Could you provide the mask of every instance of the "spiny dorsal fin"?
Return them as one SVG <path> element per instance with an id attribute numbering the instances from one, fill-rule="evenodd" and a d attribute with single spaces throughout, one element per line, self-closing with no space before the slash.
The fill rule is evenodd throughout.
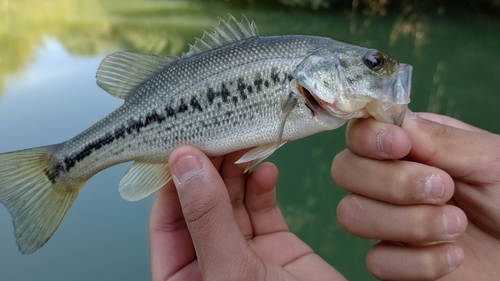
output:
<path id="1" fill-rule="evenodd" d="M 195 44 L 193 45 L 189 44 L 190 48 L 189 52 L 183 54 L 183 58 L 215 48 L 230 43 L 258 36 L 258 30 L 254 20 L 250 21 L 243 15 L 241 22 L 238 22 L 231 14 L 227 22 L 219 17 L 219 24 L 216 28 L 214 25 L 212 33 L 205 31 L 201 39 L 195 37 Z"/>
<path id="2" fill-rule="evenodd" d="M 103 89 L 112 95 L 118 98 L 124 99 L 139 85 L 153 76 L 160 71 L 166 66 L 174 62 L 179 58 L 175 57 L 166 57 L 149 54 L 144 54 L 127 51 L 123 52 L 117 52 L 108 56 L 101 62 L 96 75 L 97 84 Z"/>

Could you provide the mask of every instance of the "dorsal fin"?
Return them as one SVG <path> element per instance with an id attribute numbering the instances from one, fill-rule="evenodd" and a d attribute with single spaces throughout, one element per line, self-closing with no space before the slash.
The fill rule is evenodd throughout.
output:
<path id="1" fill-rule="evenodd" d="M 219 24 L 216 28 L 214 25 L 212 33 L 204 31 L 202 38 L 195 38 L 195 44 L 193 45 L 189 44 L 190 50 L 182 55 L 183 58 L 215 48 L 229 43 L 236 42 L 241 40 L 258 36 L 258 30 L 254 20 L 250 21 L 243 15 L 241 22 L 238 22 L 231 14 L 227 22 L 219 17 Z"/>
<path id="2" fill-rule="evenodd" d="M 177 61 L 178 57 L 166 57 L 149 54 L 143 54 L 127 51 L 123 52 L 117 52 L 108 56 L 101 62 L 96 75 L 97 85 L 112 95 L 118 98 L 124 99 L 139 85 L 150 78 L 170 64 Z"/>

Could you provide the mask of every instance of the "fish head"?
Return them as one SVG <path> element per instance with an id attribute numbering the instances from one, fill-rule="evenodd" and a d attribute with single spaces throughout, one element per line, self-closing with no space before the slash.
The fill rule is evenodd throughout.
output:
<path id="1" fill-rule="evenodd" d="M 310 108 L 316 108 L 333 117 L 347 120 L 353 118 L 363 118 L 372 116 L 379 121 L 401 125 L 410 99 L 412 66 L 406 64 L 398 63 L 387 55 L 376 50 L 352 46 L 351 48 L 345 48 L 335 51 L 319 50 L 306 57 L 297 68 L 294 74 L 300 87 L 299 91 L 310 105 Z"/>

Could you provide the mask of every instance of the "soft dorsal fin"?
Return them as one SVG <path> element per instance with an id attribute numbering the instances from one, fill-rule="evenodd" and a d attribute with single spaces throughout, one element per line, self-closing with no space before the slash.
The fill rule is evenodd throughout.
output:
<path id="1" fill-rule="evenodd" d="M 215 48 L 229 43 L 236 42 L 241 40 L 258 36 L 258 30 L 254 21 L 249 21 L 244 15 L 240 23 L 230 14 L 229 20 L 225 21 L 219 17 L 219 24 L 216 28 L 214 25 L 212 33 L 205 31 L 201 39 L 195 37 L 195 44 L 193 45 L 189 44 L 190 48 L 188 52 L 183 54 L 183 58 Z"/>
<path id="2" fill-rule="evenodd" d="M 178 60 L 178 57 L 166 57 L 150 54 L 144 54 L 127 51 L 123 52 L 117 52 L 108 56 L 101 62 L 96 75 L 97 84 L 103 89 L 112 95 L 118 98 L 125 99 L 136 87 L 156 74 L 166 66 Z"/>

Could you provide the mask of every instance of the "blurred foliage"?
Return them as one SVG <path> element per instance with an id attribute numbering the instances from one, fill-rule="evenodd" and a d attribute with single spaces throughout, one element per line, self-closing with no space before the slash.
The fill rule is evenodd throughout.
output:
<path id="1" fill-rule="evenodd" d="M 35 49 L 40 45 L 45 36 L 57 37 L 60 41 L 65 43 L 68 50 L 74 54 L 86 55 L 95 53 L 99 45 L 103 45 L 106 40 L 104 35 L 110 27 L 103 13 L 100 4 L 93 0 L 79 1 L 44 1 L 18 0 L 0 0 L 0 93 L 2 90 L 6 76 L 16 72 L 23 66 L 33 59 Z"/>
<path id="2" fill-rule="evenodd" d="M 466 12 L 470 9 L 476 10 L 483 10 L 487 12 L 493 9 L 497 12 L 500 7 L 500 0 L 483 0 L 465 1 L 443 0 L 276 0 L 272 1 L 264 0 L 225 0 L 223 1 L 246 2 L 252 2 L 275 3 L 290 7 L 307 8 L 315 10 L 321 9 L 338 10 L 344 10 L 354 6 L 359 6 L 368 14 L 372 8 L 382 7 L 389 10 L 398 10 L 401 6 L 408 5 L 416 6 L 425 11 L 447 8 L 445 9 Z"/>
<path id="3" fill-rule="evenodd" d="M 201 1 L 156 1 L 152 0 L 142 1 L 126 0 L 122 1 L 110 0 L 77 0 L 73 1 L 61 0 L 38 1 L 28 0 L 0 0 L 0 96 L 2 93 L 6 77 L 16 73 L 34 59 L 35 49 L 42 44 L 44 37 L 53 37 L 63 44 L 68 51 L 74 55 L 81 56 L 95 55 L 101 53 L 108 53 L 119 48 L 124 48 L 153 53 L 178 54 L 185 48 L 186 42 L 185 34 L 195 29 L 197 31 L 214 23 L 214 17 L 203 12 L 210 8 Z M 191 17 L 194 12 L 200 13 L 198 17 Z M 221 15 L 227 15 L 228 11 L 221 10 Z"/>
<path id="4" fill-rule="evenodd" d="M 76 0 L 72 1 L 62 0 L 0 0 L 0 96 L 4 85 L 4 81 L 9 74 L 13 74 L 33 59 L 35 48 L 40 45 L 44 37 L 56 37 L 73 55 L 92 55 L 117 49 L 118 47 L 159 54 L 178 54 L 182 51 L 186 51 L 186 42 L 191 42 L 192 38 L 185 36 L 201 29 L 214 24 L 213 13 L 223 16 L 238 10 L 238 5 L 271 6 L 277 10 L 293 7 L 339 11 L 352 17 L 351 33 L 358 32 L 361 36 L 374 18 L 394 12 L 399 18 L 393 30 L 390 40 L 395 43 L 401 36 L 412 37 L 416 46 L 422 46 L 425 42 L 426 27 L 424 13 L 430 11 L 444 13 L 450 10 L 466 13 L 472 11 L 488 14 L 499 10 L 500 0 L 455 1 L 405 0 L 396 1 L 384 0 L 277 0 L 273 1 L 255 0 L 215 0 L 201 1 L 191 0 L 187 1 L 177 0 Z M 358 26 L 357 17 L 365 18 L 363 23 Z"/>

